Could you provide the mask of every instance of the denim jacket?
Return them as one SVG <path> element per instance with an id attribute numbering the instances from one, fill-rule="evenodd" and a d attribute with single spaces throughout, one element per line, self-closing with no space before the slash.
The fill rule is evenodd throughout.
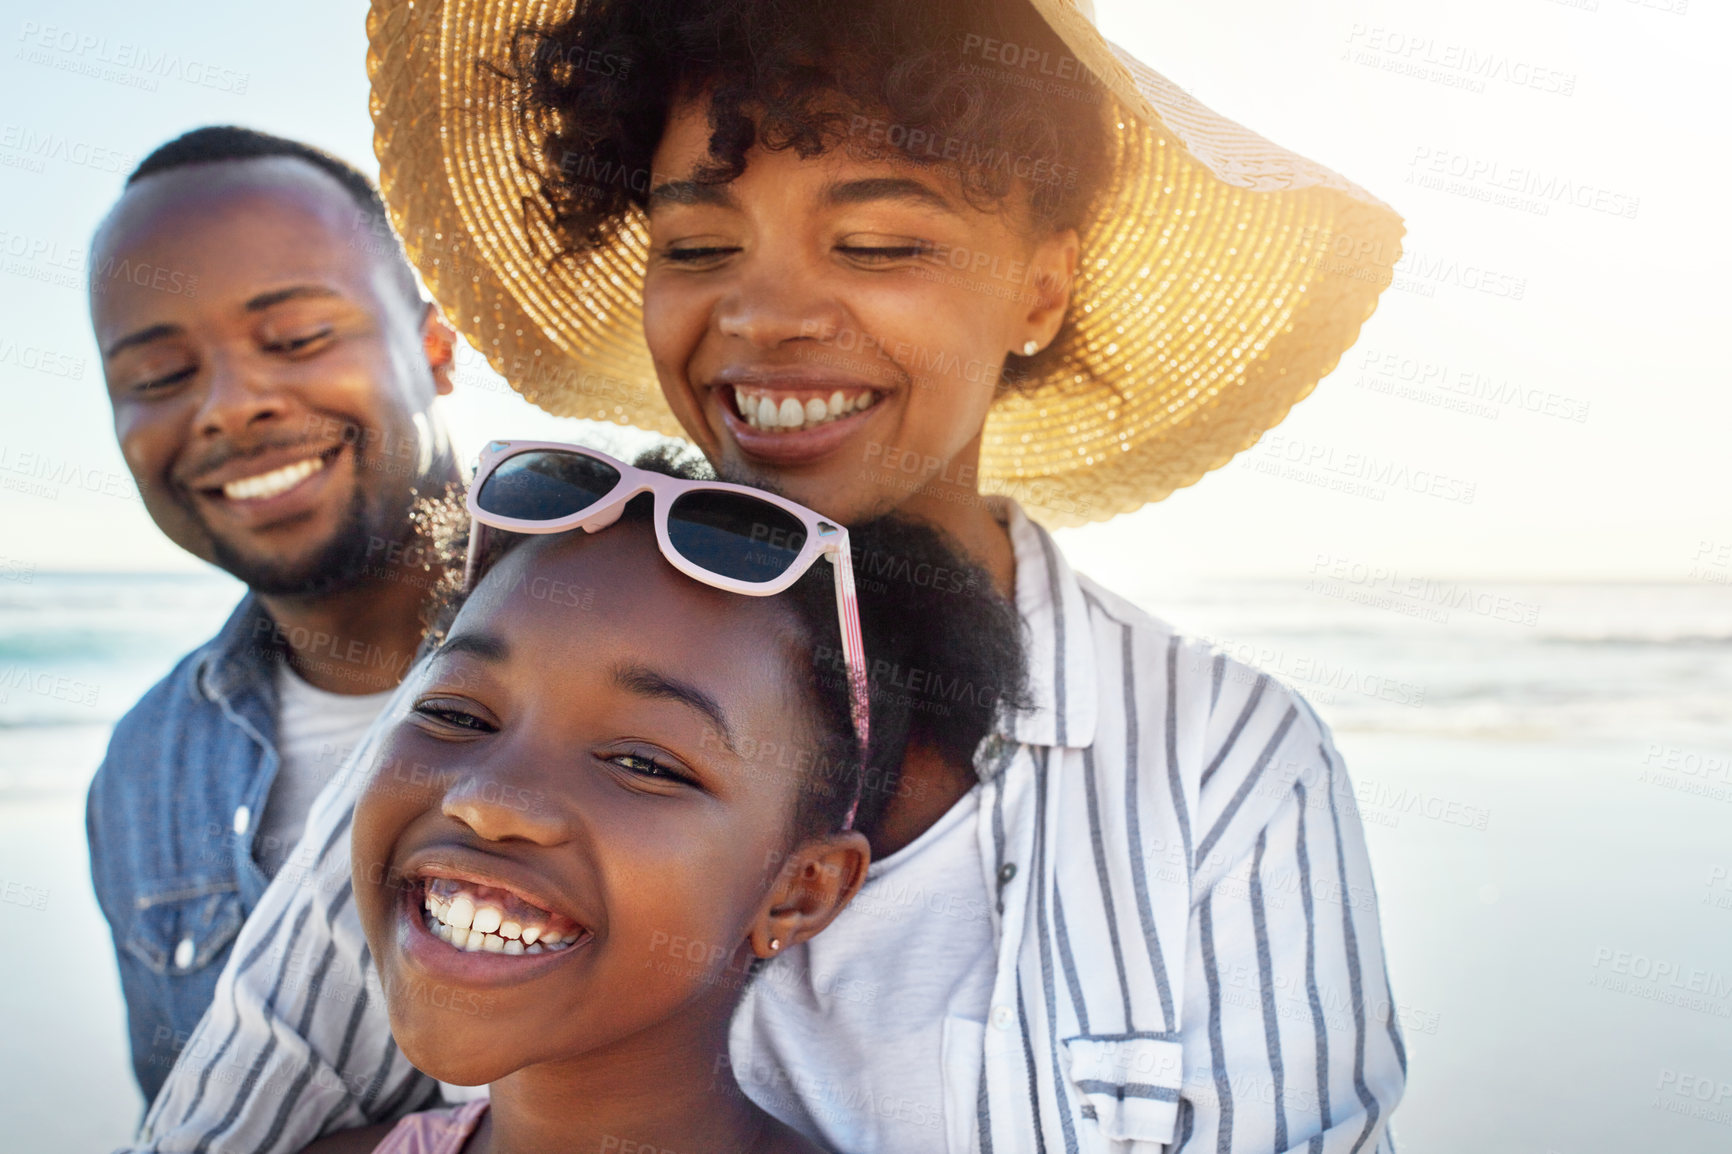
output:
<path id="1" fill-rule="evenodd" d="M 127 1009 L 134 1072 L 147 1101 L 153 1098 L 208 1005 L 239 928 L 270 880 L 254 860 L 254 834 L 278 766 L 274 673 L 280 656 L 270 619 L 249 593 L 214 638 L 187 656 L 119 721 L 88 795 L 87 824 L 94 889 L 113 936 Z"/>

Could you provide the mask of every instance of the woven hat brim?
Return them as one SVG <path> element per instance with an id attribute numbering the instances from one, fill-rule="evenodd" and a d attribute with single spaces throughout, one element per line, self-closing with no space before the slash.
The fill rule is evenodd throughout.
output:
<path id="1" fill-rule="evenodd" d="M 1100 84 L 1094 91 L 1116 141 L 1115 174 L 1082 241 L 1084 263 L 1072 288 L 1076 339 L 1063 367 L 1035 387 L 1002 397 L 988 417 L 980 467 L 982 490 L 1013 495 L 1036 517 L 1056 526 L 1103 520 L 1168 496 L 1252 445 L 1338 364 L 1391 280 L 1403 230 L 1397 213 L 1347 180 L 1228 121 L 1105 41 L 1069 0 L 1033 1 Z M 642 334 L 641 296 L 648 223 L 638 213 L 622 223 L 615 242 L 571 259 L 542 213 L 508 83 L 479 62 L 504 63 L 515 29 L 557 20 L 573 5 L 512 0 L 375 0 L 369 18 L 369 70 L 382 191 L 411 259 L 454 324 L 524 397 L 555 415 L 612 421 L 676 437 L 682 432 L 661 394 Z M 589 180 L 631 180 L 634 174 L 590 170 Z"/>

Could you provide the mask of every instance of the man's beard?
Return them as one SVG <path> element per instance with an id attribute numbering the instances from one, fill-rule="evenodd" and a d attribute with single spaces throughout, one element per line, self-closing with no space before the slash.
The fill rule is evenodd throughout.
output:
<path id="1" fill-rule="evenodd" d="M 370 544 L 378 536 L 369 530 L 364 493 L 358 486 L 333 536 L 310 557 L 290 563 L 251 556 L 238 551 L 218 535 L 211 533 L 213 562 L 257 593 L 270 596 L 303 598 L 323 596 L 353 588 L 368 576 Z"/>

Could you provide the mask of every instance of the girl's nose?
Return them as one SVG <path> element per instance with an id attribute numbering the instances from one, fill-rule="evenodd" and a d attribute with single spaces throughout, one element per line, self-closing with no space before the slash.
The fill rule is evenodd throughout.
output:
<path id="1" fill-rule="evenodd" d="M 483 768 L 461 773 L 446 791 L 441 810 L 447 816 L 465 824 L 479 836 L 490 841 L 522 840 L 545 846 L 559 845 L 569 839 L 572 832 L 563 807 L 557 804 L 544 790 L 510 772 L 492 772 Z"/>

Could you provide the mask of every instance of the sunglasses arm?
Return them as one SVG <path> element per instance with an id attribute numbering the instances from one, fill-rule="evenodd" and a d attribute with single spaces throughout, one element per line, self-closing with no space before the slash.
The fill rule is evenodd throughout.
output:
<path id="1" fill-rule="evenodd" d="M 858 604 L 849 545 L 845 539 L 838 548 L 828 554 L 834 569 L 835 589 L 845 662 L 849 681 L 851 714 L 859 743 L 863 753 L 869 744 L 869 704 L 864 649 L 860 628 Z"/>

